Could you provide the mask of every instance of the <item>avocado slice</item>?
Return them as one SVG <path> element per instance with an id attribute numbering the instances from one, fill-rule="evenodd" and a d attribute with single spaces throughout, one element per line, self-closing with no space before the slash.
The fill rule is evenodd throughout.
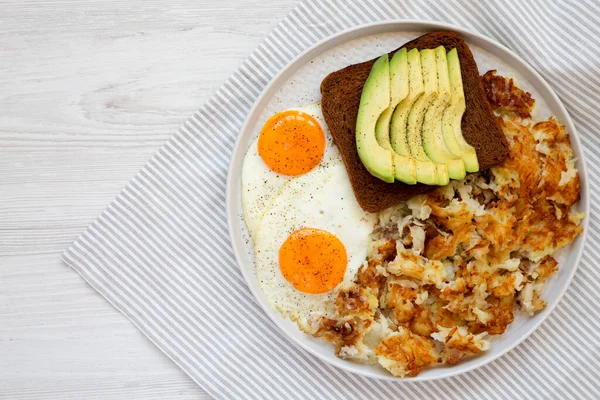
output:
<path id="1" fill-rule="evenodd" d="M 428 109 L 425 114 L 423 122 L 422 137 L 423 148 L 428 157 L 435 162 L 447 165 L 449 178 L 456 179 L 463 179 L 466 174 L 465 166 L 461 156 L 455 155 L 450 152 L 445 144 L 442 132 L 442 118 L 444 111 L 450 103 L 451 98 L 446 51 L 444 46 L 439 46 L 434 50 L 435 54 L 435 64 L 433 67 L 437 72 L 438 96 Z"/>
<path id="2" fill-rule="evenodd" d="M 448 70 L 451 96 L 450 104 L 445 110 L 442 117 L 442 135 L 448 150 L 455 155 L 461 157 L 464 163 L 467 172 L 475 172 L 479 171 L 479 165 L 475 149 L 467 143 L 462 134 L 461 121 L 466 107 L 459 59 L 458 54 L 456 49 L 452 49 L 447 55 Z"/>
<path id="3" fill-rule="evenodd" d="M 423 94 L 424 88 L 420 54 L 417 49 L 413 49 L 407 52 L 408 76 L 408 94 L 400 103 L 396 108 L 392 116 L 390 130 L 390 135 L 391 145 L 395 153 L 403 156 L 413 158 L 415 162 L 416 178 L 418 182 L 434 184 L 437 182 L 437 170 L 433 168 L 428 169 L 423 167 L 422 162 L 417 160 L 411 153 L 408 143 L 408 134 L 407 125 L 409 114 L 415 103 Z"/>
<path id="4" fill-rule="evenodd" d="M 434 49 L 425 49 L 420 51 L 420 58 L 422 70 L 423 88 L 423 93 L 414 103 L 409 113 L 407 121 L 407 131 L 406 135 L 411 155 L 415 158 L 417 170 L 417 180 L 423 183 L 433 185 L 433 184 L 444 185 L 449 183 L 448 169 L 445 164 L 439 164 L 432 161 L 424 151 L 422 140 L 422 131 L 424 116 L 427 111 L 438 97 L 437 77 L 435 55 Z"/>
<path id="5" fill-rule="evenodd" d="M 406 53 L 406 49 L 402 49 L 394 54 L 389 63 L 390 73 L 390 87 L 391 101 L 390 105 L 381 115 L 378 120 L 376 127 L 376 136 L 379 144 L 383 147 L 392 150 L 389 131 L 389 122 L 396 107 L 408 94 L 408 67 Z M 386 121 L 388 122 L 386 131 Z"/>
<path id="6" fill-rule="evenodd" d="M 375 134 L 376 123 L 381 114 L 389 107 L 391 99 L 390 92 L 390 72 L 388 55 L 384 53 L 373 65 L 369 75 L 363 87 L 356 122 L 356 141 L 358 154 L 365 168 L 374 176 L 388 183 L 394 182 L 394 175 L 393 153 L 379 144 Z"/>
<path id="7" fill-rule="evenodd" d="M 407 97 L 408 93 L 408 71 L 407 52 L 405 48 L 395 53 L 389 63 L 390 73 L 390 83 L 391 101 L 390 105 L 380 116 L 377 121 L 375 132 L 377 140 L 381 147 L 390 150 L 393 154 L 393 160 L 396 180 L 409 184 L 416 184 L 416 170 L 415 161 L 411 157 L 399 155 L 393 151 L 390 140 L 390 124 L 392 115 L 395 109 L 401 101 Z"/>

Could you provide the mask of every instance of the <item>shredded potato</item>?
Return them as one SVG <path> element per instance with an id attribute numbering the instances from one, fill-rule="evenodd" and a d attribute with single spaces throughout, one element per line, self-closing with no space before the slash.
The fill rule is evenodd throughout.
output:
<path id="1" fill-rule="evenodd" d="M 379 364 L 396 376 L 411 376 L 436 363 L 456 364 L 464 358 L 490 349 L 489 335 L 503 334 L 517 311 L 532 315 L 546 307 L 542 297 L 545 280 L 557 271 L 559 263 L 552 257 L 556 250 L 572 242 L 582 231 L 582 215 L 573 213 L 571 208 L 580 198 L 580 182 L 568 136 L 564 128 L 554 118 L 536 123 L 529 118 L 535 100 L 508 80 L 490 71 L 483 78 L 486 93 L 510 146 L 510 156 L 500 165 L 465 178 L 380 213 L 378 226 L 374 232 L 367 260 L 359 272 L 352 288 L 340 291 L 335 300 L 334 314 L 317 317 L 300 325 L 303 331 L 335 343 L 337 356 L 357 361 Z"/>

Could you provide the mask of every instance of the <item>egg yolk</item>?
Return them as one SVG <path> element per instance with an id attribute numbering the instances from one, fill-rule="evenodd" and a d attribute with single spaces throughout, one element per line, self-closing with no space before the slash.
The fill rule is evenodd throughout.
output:
<path id="1" fill-rule="evenodd" d="M 321 162 L 325 148 L 325 136 L 318 122 L 311 116 L 299 110 L 288 110 L 273 115 L 265 124 L 260 134 L 258 142 L 258 153 L 270 169 L 277 173 L 292 176 L 301 175 L 311 170 Z"/>
<path id="2" fill-rule="evenodd" d="M 326 231 L 312 228 L 302 228 L 290 234 L 279 250 L 279 261 L 280 269 L 285 279 L 292 284 L 294 288 L 304 293 L 317 294 L 328 292 L 340 283 L 344 279 L 347 263 L 347 255 L 345 247 L 336 236 Z"/>

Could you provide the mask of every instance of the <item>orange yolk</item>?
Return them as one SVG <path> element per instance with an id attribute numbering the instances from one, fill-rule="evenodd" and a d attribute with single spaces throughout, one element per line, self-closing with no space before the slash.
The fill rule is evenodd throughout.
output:
<path id="1" fill-rule="evenodd" d="M 273 115 L 265 124 L 259 136 L 258 149 L 259 154 L 269 168 L 277 173 L 292 176 L 301 175 L 311 170 L 321 162 L 325 148 L 325 136 L 319 124 L 312 116 L 297 110 L 288 110 Z"/>
<path id="2" fill-rule="evenodd" d="M 280 269 L 285 279 L 293 285 L 295 289 L 305 293 L 316 294 L 328 292 L 340 283 L 344 279 L 347 263 L 347 255 L 344 245 L 336 236 L 326 231 L 312 228 L 302 228 L 290 234 L 279 250 L 279 261 Z"/>

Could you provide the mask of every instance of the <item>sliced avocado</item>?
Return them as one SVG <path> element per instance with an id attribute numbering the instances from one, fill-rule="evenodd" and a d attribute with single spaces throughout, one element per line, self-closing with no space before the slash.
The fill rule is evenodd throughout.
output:
<path id="1" fill-rule="evenodd" d="M 392 116 L 390 131 L 390 135 L 391 145 L 394 151 L 398 154 L 406 156 L 410 156 L 410 152 L 406 135 L 407 121 L 409 113 L 414 103 L 423 93 L 423 82 L 421 68 L 420 55 L 418 49 L 413 49 L 407 53 L 408 75 L 409 90 L 407 95 L 396 108 Z"/>
<path id="2" fill-rule="evenodd" d="M 423 148 L 428 157 L 434 162 L 444 164 L 447 166 L 449 178 L 456 179 L 463 179 L 466 174 L 464 162 L 461 157 L 451 153 L 446 146 L 442 133 L 442 117 L 445 109 L 450 103 L 451 98 L 446 51 L 444 46 L 439 46 L 434 50 L 435 54 L 435 63 L 434 67 L 437 73 L 438 91 L 438 95 L 425 114 L 423 122 L 422 135 Z"/>
<path id="3" fill-rule="evenodd" d="M 402 49 L 394 54 L 389 63 L 390 73 L 390 87 L 391 101 L 390 105 L 381 115 L 378 120 L 376 128 L 376 136 L 379 144 L 383 147 L 392 150 L 389 132 L 389 122 L 395 108 L 408 94 L 408 67 L 406 55 L 406 49 Z"/>
<path id="4" fill-rule="evenodd" d="M 356 141 L 358 154 L 364 166 L 374 176 L 388 183 L 394 182 L 394 175 L 393 153 L 379 144 L 376 138 L 375 129 L 378 118 L 390 106 L 390 75 L 388 54 L 383 54 L 373 65 L 369 75 L 363 87 L 356 123 Z"/>
<path id="5" fill-rule="evenodd" d="M 390 128 L 390 135 L 391 145 L 395 153 L 402 156 L 414 158 L 415 163 L 416 181 L 424 183 L 433 182 L 437 182 L 437 170 L 434 168 L 428 170 L 421 167 L 417 169 L 417 164 L 422 165 L 411 154 L 408 143 L 407 130 L 407 123 L 410 112 L 415 102 L 422 96 L 424 88 L 422 75 L 420 54 L 417 49 L 413 49 L 407 53 L 408 75 L 408 94 L 400 103 L 396 108 L 392 116 Z"/>
<path id="6" fill-rule="evenodd" d="M 443 113 L 442 120 L 442 135 L 448 150 L 455 155 L 461 157 L 464 163 L 467 172 L 476 172 L 480 169 L 475 149 L 467 143 L 462 134 L 461 124 L 463 115 L 466 108 L 463 85 L 458 54 L 456 49 L 452 49 L 447 55 L 448 70 L 451 96 L 450 104 Z"/>
<path id="7" fill-rule="evenodd" d="M 400 155 L 394 152 L 390 140 L 390 121 L 393 113 L 398 104 L 408 95 L 408 73 L 407 52 L 405 48 L 395 53 L 389 63 L 390 73 L 390 83 L 391 101 L 390 105 L 379 117 L 375 128 L 375 132 L 378 143 L 383 147 L 393 152 L 395 175 L 396 180 L 409 184 L 416 184 L 416 170 L 415 161 L 410 157 Z"/>
<path id="8" fill-rule="evenodd" d="M 424 92 L 414 103 L 409 113 L 407 121 L 407 131 L 406 135 L 410 152 L 416 161 L 417 173 L 417 180 L 423 183 L 433 185 L 433 184 L 446 185 L 449 181 L 448 170 L 445 164 L 439 164 L 432 161 L 424 151 L 422 140 L 422 131 L 424 116 L 428 109 L 437 98 L 438 94 L 435 54 L 434 50 L 430 49 L 425 49 L 420 51 L 420 57 Z"/>

